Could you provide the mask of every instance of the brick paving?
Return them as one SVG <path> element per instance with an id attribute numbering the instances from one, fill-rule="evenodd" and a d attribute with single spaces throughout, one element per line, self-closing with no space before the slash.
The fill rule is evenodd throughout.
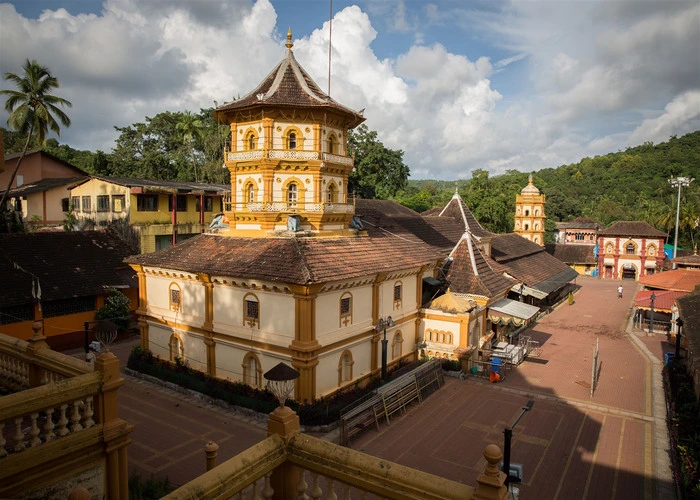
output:
<path id="1" fill-rule="evenodd" d="M 659 370 L 665 338 L 625 334 L 637 282 L 623 282 L 623 299 L 617 299 L 616 289 L 620 282 L 581 277 L 573 306 L 565 302 L 544 318 L 527 334 L 542 344 L 541 363 L 524 362 L 501 383 L 493 384 L 472 377 L 465 380 L 449 379 L 445 386 L 422 404 L 412 407 L 407 414 L 382 427 L 379 432 L 369 431 L 352 441 L 351 448 L 472 485 L 487 463 L 481 453 L 489 442 L 503 446 L 503 429 L 515 419 L 529 398 L 535 401 L 534 409 L 524 415 L 515 428 L 512 443 L 512 462 L 523 463 L 525 481 L 518 486 L 522 498 L 553 499 L 673 499 L 668 468 L 662 457 L 668 445 L 658 390 L 652 395 L 652 374 Z M 599 381 L 591 398 L 590 391 L 593 349 L 597 337 L 599 341 Z"/>

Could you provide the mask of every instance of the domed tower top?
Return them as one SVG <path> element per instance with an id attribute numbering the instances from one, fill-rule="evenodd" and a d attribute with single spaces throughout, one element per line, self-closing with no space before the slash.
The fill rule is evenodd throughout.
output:
<path id="1" fill-rule="evenodd" d="M 521 194 L 524 195 L 540 195 L 540 191 L 533 183 L 533 178 L 531 173 L 529 177 L 528 185 L 521 190 Z"/>
<path id="2" fill-rule="evenodd" d="M 347 129 L 354 128 L 365 121 L 365 117 L 360 113 L 342 105 L 323 92 L 294 57 L 291 29 L 288 29 L 286 45 L 287 50 L 282 60 L 255 89 L 239 99 L 218 107 L 213 111 L 217 123 L 228 124 L 232 122 L 248 121 L 262 115 L 269 116 L 276 110 L 294 108 L 303 108 L 313 111 L 332 114 Z"/>

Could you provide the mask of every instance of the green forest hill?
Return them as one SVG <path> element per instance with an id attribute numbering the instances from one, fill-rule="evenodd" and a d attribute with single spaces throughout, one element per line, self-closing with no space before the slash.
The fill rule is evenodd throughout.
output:
<path id="1" fill-rule="evenodd" d="M 682 189 L 679 229 L 679 246 L 692 249 L 700 234 L 700 130 L 659 144 L 647 143 L 618 152 L 584 159 L 576 163 L 527 172 L 510 171 L 491 177 L 486 170 L 474 169 L 471 179 L 458 181 L 459 193 L 480 222 L 492 232 L 512 232 L 514 223 L 515 197 L 527 183 L 531 172 L 535 184 L 546 197 L 546 242 L 552 241 L 556 221 L 568 221 L 580 216 L 591 217 L 606 227 L 617 220 L 642 220 L 673 235 L 678 191 L 667 182 L 672 176 L 696 177 L 696 181 Z M 53 139 L 48 139 L 42 149 L 94 175 L 187 181 L 197 180 L 212 183 L 229 183 L 228 172 L 222 168 L 224 148 L 227 144 L 229 128 L 215 123 L 210 109 L 203 109 L 197 114 L 186 112 L 165 112 L 123 128 L 114 127 L 120 134 L 111 153 L 76 150 Z M 355 157 L 356 168 L 349 178 L 349 189 L 360 197 L 392 199 L 418 212 L 446 204 L 454 193 L 455 181 L 409 180 L 409 167 L 403 163 L 403 151 L 385 148 L 375 133 L 363 125 L 348 135 L 348 148 Z M 25 138 L 22 134 L 2 129 L 6 154 L 22 150 Z"/>

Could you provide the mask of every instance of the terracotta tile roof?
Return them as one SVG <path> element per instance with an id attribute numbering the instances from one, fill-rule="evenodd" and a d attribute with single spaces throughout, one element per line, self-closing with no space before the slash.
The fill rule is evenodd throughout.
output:
<path id="1" fill-rule="evenodd" d="M 41 192 L 45 192 L 55 188 L 66 186 L 66 191 L 65 196 L 68 197 L 70 187 L 79 183 L 85 177 L 73 177 L 69 178 L 45 178 L 37 181 L 24 184 L 22 186 L 11 189 L 8 196 L 25 196 Z M 4 192 L 4 190 L 0 190 L 0 194 Z"/>
<path id="2" fill-rule="evenodd" d="M 596 264 L 597 262 L 594 253 L 595 245 L 571 244 L 547 244 L 545 247 L 548 253 L 564 263 L 571 264 Z"/>
<path id="3" fill-rule="evenodd" d="M 463 201 L 456 192 L 449 203 L 443 209 L 431 209 L 421 214 L 426 218 L 438 217 L 441 218 L 451 218 L 458 222 L 461 227 L 461 234 L 468 228 L 471 233 L 478 238 L 494 236 L 495 233 L 492 233 L 483 228 Z"/>
<path id="4" fill-rule="evenodd" d="M 134 271 L 122 261 L 132 253 L 123 241 L 110 231 L 87 231 L 85 232 L 49 232 L 0 234 L 0 275 L 2 279 L 0 290 L 0 303 L 4 306 L 20 305 L 32 301 L 32 279 L 28 273 L 32 273 L 39 278 L 43 300 L 51 300 L 102 294 L 108 286 L 126 286 L 134 288 L 138 286 Z M 16 268 L 15 264 L 19 265 L 26 273 Z"/>
<path id="5" fill-rule="evenodd" d="M 695 289 L 696 286 L 700 284 L 700 270 L 694 269 L 686 269 L 681 268 L 662 272 L 638 278 L 639 283 L 649 288 L 690 292 Z"/>
<path id="6" fill-rule="evenodd" d="M 612 236 L 643 237 L 649 237 L 664 238 L 668 237 L 668 234 L 658 230 L 645 221 L 618 221 L 611 226 L 598 232 L 599 235 Z"/>
<path id="7" fill-rule="evenodd" d="M 289 49 L 282 60 L 253 91 L 239 99 L 216 108 L 215 115 L 222 114 L 228 111 L 242 110 L 256 108 L 286 107 L 307 108 L 324 108 L 339 112 L 348 118 L 350 128 L 354 128 L 365 120 L 361 114 L 338 103 L 325 93 L 319 87 L 296 60 L 291 49 Z"/>
<path id="8" fill-rule="evenodd" d="M 555 226 L 559 229 L 590 229 L 597 230 L 602 227 L 599 223 L 594 220 L 590 218 L 584 217 L 578 217 L 568 222 L 557 222 Z"/>
<path id="9" fill-rule="evenodd" d="M 533 255 L 539 253 L 544 252 L 545 248 L 524 238 L 518 234 L 512 233 L 495 235 L 491 241 L 491 256 L 498 262 L 503 263 L 529 255 Z"/>
<path id="10" fill-rule="evenodd" d="M 458 244 L 452 253 L 453 260 L 446 275 L 450 290 L 455 293 L 466 294 L 472 294 L 490 297 L 505 295 L 516 282 L 504 276 L 493 268 L 494 261 L 484 255 L 476 248 L 476 244 L 472 241 L 472 253 L 467 241 L 464 237 Z"/>
<path id="11" fill-rule="evenodd" d="M 670 260 L 672 261 L 670 262 L 686 266 L 700 266 L 700 255 L 695 253 L 691 255 L 678 256 Z"/>
<path id="12" fill-rule="evenodd" d="M 396 236 L 386 235 L 356 237 L 242 238 L 202 234 L 159 252 L 129 257 L 126 262 L 191 272 L 203 272 L 213 275 L 231 276 L 302 285 L 335 281 L 420 266 L 439 261 L 442 257 L 429 246 L 415 241 L 409 241 Z"/>
<path id="13" fill-rule="evenodd" d="M 635 298 L 635 307 L 647 309 L 651 309 L 651 297 L 652 293 L 655 295 L 654 305 L 655 310 L 670 311 L 676 299 L 687 295 L 688 292 L 661 290 L 643 290 L 638 292 Z"/>

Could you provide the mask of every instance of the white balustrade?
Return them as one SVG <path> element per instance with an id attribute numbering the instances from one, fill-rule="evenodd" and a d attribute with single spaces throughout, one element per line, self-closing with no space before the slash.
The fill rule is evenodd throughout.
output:
<path id="1" fill-rule="evenodd" d="M 227 161 L 248 160 L 255 159 L 259 159 L 263 157 L 263 150 L 247 150 L 243 151 L 231 152 L 227 153 Z"/>
<path id="2" fill-rule="evenodd" d="M 326 161 L 340 164 L 349 166 L 353 166 L 354 162 L 354 158 L 349 156 L 340 155 L 329 153 L 323 152 L 323 160 Z"/>
<path id="3" fill-rule="evenodd" d="M 315 151 L 293 150 L 269 150 L 269 158 L 276 159 L 292 159 L 311 160 L 315 160 L 319 159 L 319 153 Z"/>

